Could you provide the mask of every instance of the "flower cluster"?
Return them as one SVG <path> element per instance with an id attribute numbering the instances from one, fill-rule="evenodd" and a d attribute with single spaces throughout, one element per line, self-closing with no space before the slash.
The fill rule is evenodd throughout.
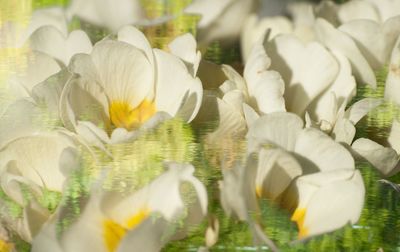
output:
<path id="1" fill-rule="evenodd" d="M 220 222 L 215 209 L 220 209 L 231 222 L 246 223 L 255 246 L 267 246 L 274 252 L 280 248 L 264 228 L 265 201 L 280 209 L 297 226 L 296 239 L 300 241 L 358 223 L 366 197 L 364 180 L 357 164 L 360 160 L 371 164 L 384 179 L 394 175 L 400 170 L 400 122 L 393 118 L 384 137 L 372 134 L 360 137 L 358 126 L 372 110 L 389 103 L 396 109 L 400 102 L 400 0 L 352 0 L 342 4 L 326 1 L 316 4 L 295 2 L 286 6 L 289 16 L 261 16 L 256 13 L 258 3 L 254 0 L 194 0 L 175 12 L 154 14 L 142 0 L 71 0 L 67 8 L 55 7 L 34 10 L 26 24 L 10 21 L 0 22 L 0 50 L 22 50 L 22 67 L 10 70 L 0 81 L 0 251 L 16 251 L 21 240 L 32 252 L 137 251 L 160 251 L 170 243 L 202 232 L 200 252 L 218 245 Z M 243 63 L 228 65 L 209 61 L 203 56 L 216 40 L 221 48 L 230 48 L 240 40 Z M 152 44 L 160 28 L 170 29 L 172 22 L 184 15 L 197 20 L 197 29 L 179 32 L 167 38 L 161 46 Z M 385 72 L 384 95 L 380 98 L 364 97 L 357 92 L 360 86 L 379 87 L 378 77 Z"/>

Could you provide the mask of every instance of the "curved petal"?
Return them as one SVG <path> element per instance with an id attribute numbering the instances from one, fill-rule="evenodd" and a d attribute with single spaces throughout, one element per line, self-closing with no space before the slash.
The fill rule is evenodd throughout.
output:
<path id="1" fill-rule="evenodd" d="M 155 102 L 158 111 L 164 111 L 168 113 L 172 116 L 175 116 L 185 100 L 185 96 L 190 97 L 191 93 L 194 93 L 196 98 L 194 101 L 195 107 L 193 112 L 194 114 L 201 104 L 201 99 L 202 93 L 200 90 L 200 82 L 197 78 L 193 78 L 182 61 L 175 56 L 160 50 L 154 49 L 157 65 L 157 78 Z M 193 119 L 192 115 L 191 119 Z"/>
<path id="2" fill-rule="evenodd" d="M 272 61 L 271 69 L 278 71 L 282 76 L 285 82 L 285 95 L 286 107 L 288 111 L 293 112 L 302 117 L 307 107 L 312 101 L 317 96 L 331 85 L 338 73 L 339 69 L 338 65 L 334 57 L 320 44 L 316 42 L 312 42 L 305 45 L 298 39 L 291 35 L 282 35 L 277 37 L 267 45 L 267 52 Z"/>
<path id="3" fill-rule="evenodd" d="M 376 0 L 366 0 L 375 6 L 378 11 L 380 15 L 382 23 L 389 19 L 400 14 L 400 1 L 398 0 L 382 0 L 384 1 Z"/>
<path id="4" fill-rule="evenodd" d="M 144 18 L 144 12 L 141 6 L 139 1 L 125 0 L 120 0 L 117 5 L 113 0 L 73 0 L 70 5 L 68 11 L 68 15 L 71 17 L 75 15 L 81 18 L 86 21 L 91 23 L 95 25 L 105 27 L 113 31 L 117 31 L 120 28 L 125 25 L 132 24 Z"/>
<path id="5" fill-rule="evenodd" d="M 389 61 L 388 73 L 385 86 L 385 98 L 394 102 L 397 104 L 400 104 L 400 36 L 399 36 L 395 45 L 392 52 L 390 62 Z"/>
<path id="6" fill-rule="evenodd" d="M 291 219 L 298 223 L 299 227 L 299 239 L 332 231 L 342 227 L 349 223 L 354 224 L 358 221 L 364 204 L 365 190 L 362 176 L 358 170 L 338 170 L 334 171 L 319 173 L 299 178 L 296 183 L 299 193 L 299 206 Z"/>
<path id="7" fill-rule="evenodd" d="M 59 7 L 52 7 L 50 8 L 44 8 L 38 9 L 33 12 L 31 17 L 30 22 L 25 33 L 21 38 L 20 45 L 22 45 L 31 35 L 33 33 L 40 27 L 49 25 L 55 27 L 59 31 L 65 36 L 68 34 L 67 22 L 63 8 Z"/>
<path id="8" fill-rule="evenodd" d="M 328 136 L 320 131 L 312 128 L 306 128 L 299 135 L 295 145 L 294 152 L 303 157 L 299 160 L 302 165 L 303 169 L 307 169 L 307 172 L 316 170 L 323 171 L 331 171 L 339 169 L 355 169 L 354 159 L 346 148 L 333 140 Z"/>
<path id="9" fill-rule="evenodd" d="M 400 154 L 400 123 L 396 120 L 394 120 L 392 124 L 391 130 L 388 138 L 388 142 L 394 150 L 396 150 L 397 153 Z"/>
<path id="10" fill-rule="evenodd" d="M 247 136 L 249 142 L 248 144 L 250 148 L 248 149 L 252 150 L 258 146 L 264 144 L 272 144 L 282 148 L 289 151 L 293 151 L 295 148 L 295 144 L 298 136 L 303 128 L 303 121 L 297 115 L 289 113 L 281 112 L 273 113 L 261 116 L 257 121 L 255 121 L 249 130 Z"/>
<path id="11" fill-rule="evenodd" d="M 259 41 L 264 39 L 267 33 L 267 30 L 269 30 L 268 41 L 280 34 L 288 34 L 293 32 L 293 25 L 287 17 L 282 16 L 270 17 L 266 17 L 260 18 L 255 14 L 251 14 L 246 20 L 243 27 L 241 35 L 241 49 L 242 57 L 246 63 L 251 51 L 254 45 Z"/>
<path id="12" fill-rule="evenodd" d="M 200 51 L 197 51 L 197 43 L 194 37 L 190 33 L 186 33 L 186 34 L 179 36 L 172 41 L 172 42 L 168 44 L 169 50 L 170 48 L 171 53 L 177 56 L 182 59 L 185 63 L 189 65 L 188 68 L 189 72 L 191 73 L 193 77 L 196 76 L 199 66 L 201 58 L 201 54 Z"/>
<path id="13" fill-rule="evenodd" d="M 256 182 L 256 190 L 258 197 L 263 196 L 273 200 L 277 198 L 287 189 L 294 179 L 302 174 L 302 169 L 300 165 L 295 158 L 285 151 L 278 149 L 261 149 L 259 156 L 259 160 L 257 172 Z"/>
<path id="14" fill-rule="evenodd" d="M 245 67 L 244 73 L 244 77 L 246 81 L 250 98 L 250 103 L 254 108 L 262 113 L 281 112 L 286 112 L 285 101 L 283 97 L 285 85 L 280 74 L 274 71 L 268 71 L 271 62 L 265 51 L 264 47 L 261 43 L 257 43 L 253 48 Z"/>
<path id="15" fill-rule="evenodd" d="M 155 78 L 152 65 L 145 55 L 144 52 L 124 42 L 108 40 L 104 40 L 96 44 L 93 49 L 91 56 L 93 63 L 96 68 L 99 79 L 99 83 L 104 89 L 104 91 L 110 101 L 120 101 L 127 102 L 135 109 L 152 91 L 154 87 L 154 80 Z"/>
<path id="16" fill-rule="evenodd" d="M 371 111 L 383 103 L 383 99 L 371 98 L 365 98 L 355 103 L 349 108 L 345 111 L 345 117 L 355 125 L 356 124 L 365 116 Z"/>
<path id="17" fill-rule="evenodd" d="M 20 137 L 29 135 L 34 134 L 42 130 L 42 122 L 36 120 L 41 113 L 40 109 L 33 103 L 27 100 L 19 100 L 9 106 L 1 117 L 0 130 L 0 149 L 9 142 Z"/>
<path id="18" fill-rule="evenodd" d="M 334 127 L 332 131 L 332 136 L 335 141 L 341 143 L 345 143 L 349 145 L 351 145 L 356 133 L 356 129 L 353 123 L 349 120 L 345 118 L 341 118 L 336 121 L 336 122 Z"/>
<path id="19" fill-rule="evenodd" d="M 146 55 L 150 63 L 154 66 L 154 57 L 153 52 L 151 46 L 149 42 L 143 33 L 135 27 L 133 26 L 123 26 L 118 32 L 118 40 L 121 41 L 128 43 L 142 50 Z"/>
<path id="20" fill-rule="evenodd" d="M 61 68 L 55 60 L 49 56 L 43 53 L 36 51 L 34 51 L 28 55 L 27 67 L 22 69 L 21 71 L 18 71 L 14 79 L 11 80 L 11 85 L 22 85 L 26 92 L 26 94 L 21 96 L 30 96 L 33 88 L 38 84 L 44 81 L 51 76 L 55 74 L 61 70 Z"/>
<path id="21" fill-rule="evenodd" d="M 339 106 L 345 102 L 350 100 L 355 96 L 356 92 L 356 82 L 351 72 L 351 66 L 347 58 L 338 52 L 331 52 L 334 54 L 340 65 L 339 72 L 335 80 L 331 86 L 320 96 L 316 99 L 310 105 L 307 110 L 310 114 L 310 115 L 314 117 L 316 121 L 320 121 L 324 120 L 332 124 L 333 124 L 336 119 L 338 106 Z M 334 97 L 331 95 L 334 94 Z M 334 100 L 333 102 L 332 97 Z"/>
<path id="22" fill-rule="evenodd" d="M 358 81 L 362 82 L 364 84 L 368 84 L 375 88 L 376 86 L 376 79 L 373 71 L 371 67 L 356 45 L 354 41 L 345 33 L 338 30 L 326 21 L 320 18 L 316 20 L 315 30 L 318 40 L 332 51 L 338 51 L 348 58 L 352 66 L 353 72 Z"/>
<path id="23" fill-rule="evenodd" d="M 65 64 L 63 65 L 68 65 L 71 58 L 74 54 L 81 53 L 90 53 L 92 49 L 92 45 L 88 36 L 84 32 L 80 30 L 76 30 L 70 33 L 67 37 L 54 27 L 52 26 L 43 26 L 34 32 L 30 38 L 30 47 L 35 50 L 45 53 L 59 60 Z"/>
<path id="24" fill-rule="evenodd" d="M 358 0 L 352 0 L 354 1 L 349 1 L 340 5 L 338 12 L 338 15 L 340 22 L 344 24 L 353 20 L 366 19 L 374 21 L 379 22 L 381 21 L 380 16 L 377 10 L 372 4 L 368 3 L 368 1 Z"/>
<path id="25" fill-rule="evenodd" d="M 16 167 L 22 176 L 29 179 L 42 187 L 55 191 L 62 191 L 64 181 L 66 179 L 60 168 L 61 157 L 64 150 L 70 147 L 73 148 L 74 146 L 70 139 L 60 135 L 54 134 L 50 135 L 40 135 L 21 138 L 14 141 L 9 144 L 0 152 L 1 160 L 1 166 L 10 161 L 14 161 Z"/>
<path id="26" fill-rule="evenodd" d="M 371 20 L 355 20 L 344 24 L 338 28 L 340 30 L 346 33 L 353 38 L 362 53 L 370 65 L 375 70 L 379 70 L 388 62 L 393 47 L 400 34 L 400 16 L 389 20 L 383 25 L 380 24 Z"/>
<path id="27" fill-rule="evenodd" d="M 358 154 L 364 158 L 369 162 L 380 172 L 386 177 L 393 175 L 400 170 L 400 166 L 399 164 L 400 158 L 398 154 L 395 150 L 391 148 L 385 147 L 375 142 L 365 138 L 360 138 L 355 141 L 352 145 L 353 150 L 355 150 Z"/>

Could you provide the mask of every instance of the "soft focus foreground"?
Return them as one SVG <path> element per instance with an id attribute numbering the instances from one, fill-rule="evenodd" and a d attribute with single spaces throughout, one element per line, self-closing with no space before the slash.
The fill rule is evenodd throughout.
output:
<path id="1" fill-rule="evenodd" d="M 120 2 L 103 0 L 45 1 L 2 1 L 0 11 L 0 251 L 239 251 L 394 251 L 399 249 L 400 218 L 398 165 L 400 149 L 399 86 L 400 30 L 396 25 L 400 14 L 390 10 L 397 2 L 384 1 L 387 6 L 379 7 L 371 0 L 336 3 L 325 1 L 317 5 L 295 4 L 289 8 L 290 17 L 262 17 L 281 14 L 285 4 L 272 1 L 263 1 L 263 9 L 257 15 L 257 1 L 189 1 L 125 0 Z M 374 29 L 381 31 L 375 44 L 370 42 Z"/>

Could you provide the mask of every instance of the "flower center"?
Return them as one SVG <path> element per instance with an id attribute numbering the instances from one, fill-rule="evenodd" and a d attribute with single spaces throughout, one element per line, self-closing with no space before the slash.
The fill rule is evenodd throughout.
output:
<path id="1" fill-rule="evenodd" d="M 296 222 L 298 227 L 299 233 L 298 235 L 299 239 L 306 237 L 308 234 L 308 229 L 304 226 L 304 222 L 306 213 L 306 208 L 297 208 L 293 214 L 291 218 L 292 221 Z"/>
<path id="2" fill-rule="evenodd" d="M 112 252 L 116 251 L 120 242 L 126 234 L 128 230 L 132 230 L 136 227 L 148 217 L 150 212 L 148 208 L 145 208 L 140 210 L 134 215 L 125 222 L 123 226 L 117 223 L 112 220 L 108 219 L 103 222 L 103 234 L 106 245 L 108 251 Z"/>
<path id="3" fill-rule="evenodd" d="M 110 119 L 113 125 L 120 128 L 124 128 L 128 130 L 132 129 L 137 128 L 154 115 L 156 111 L 155 105 L 152 101 L 144 100 L 140 105 L 133 109 L 130 104 L 126 102 L 122 101 L 112 101 L 109 107 Z"/>

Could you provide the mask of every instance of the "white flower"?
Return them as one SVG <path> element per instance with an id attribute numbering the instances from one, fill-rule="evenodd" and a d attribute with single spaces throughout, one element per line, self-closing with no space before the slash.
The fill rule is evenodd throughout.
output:
<path id="1" fill-rule="evenodd" d="M 76 75 L 66 84 L 61 99 L 61 117 L 66 127 L 89 138 L 99 138 L 106 142 L 111 142 L 105 131 L 109 132 L 112 140 L 114 132 L 116 138 L 120 138 L 121 134 L 128 134 L 148 121 L 158 112 L 164 112 L 173 117 L 177 116 L 189 122 L 195 117 L 201 105 L 202 93 L 202 86 L 200 81 L 196 76 L 200 56 L 196 50 L 196 44 L 193 36 L 185 35 L 176 39 L 184 42 L 173 41 L 170 50 L 174 53 L 177 49 L 176 44 L 187 44 L 186 48 L 178 53 L 182 58 L 158 49 L 152 49 L 143 34 L 134 27 L 125 27 L 118 32 L 118 41 L 112 40 L 102 40 L 95 45 L 91 54 L 78 54 L 72 59 L 69 68 Z"/>
<path id="2" fill-rule="evenodd" d="M 75 151 L 76 146 L 72 139 L 60 132 L 55 132 L 51 133 L 45 133 L 19 138 L 10 142 L 1 149 L 0 154 L 0 172 L 1 178 L 0 182 L 1 188 L 7 197 L 15 202 L 22 210 L 21 216 L 13 217 L 10 212 L 10 209 L 2 208 L 2 221 L 5 221 L 8 227 L 19 235 L 24 240 L 30 242 L 50 215 L 50 210 L 55 207 L 58 202 L 52 202 L 50 198 L 47 199 L 49 193 L 61 193 L 66 179 L 71 170 L 76 168 Z"/>
<path id="3" fill-rule="evenodd" d="M 256 0 L 220 0 L 216 1 L 212 0 L 195 0 L 183 11 L 186 13 L 197 14 L 201 15 L 201 19 L 198 25 L 198 37 L 200 45 L 206 45 L 213 41 L 220 41 L 223 43 L 231 43 L 238 39 L 242 25 L 245 19 L 253 10 L 256 4 Z"/>
<path id="4" fill-rule="evenodd" d="M 303 121 L 295 115 L 288 113 L 272 113 L 261 117 L 249 128 L 248 139 L 249 153 L 256 153 L 254 157 L 250 156 L 254 161 L 249 161 L 247 170 L 256 169 L 253 189 L 258 197 L 266 197 L 277 201 L 290 210 L 297 209 L 293 212 L 292 220 L 297 222 L 299 227 L 299 239 L 335 230 L 342 227 L 349 222 L 354 224 L 360 216 L 364 200 L 365 191 L 361 175 L 355 168 L 352 156 L 345 148 L 320 131 L 309 128 L 303 129 Z M 341 211 L 340 215 L 331 213 Z M 336 199 L 328 203 L 329 199 Z"/>
<path id="5" fill-rule="evenodd" d="M 116 3 L 115 1 L 111 0 L 72 0 L 67 10 L 67 15 L 70 20 L 74 15 L 85 21 L 98 26 L 104 27 L 112 31 L 116 31 L 122 27 L 128 25 L 136 23 L 144 18 L 144 11 L 141 6 L 140 1 L 136 0 L 120 0 Z"/>
<path id="6" fill-rule="evenodd" d="M 201 182 L 193 176 L 194 168 L 190 165 L 169 163 L 166 171 L 149 184 L 134 193 L 102 192 L 93 192 L 90 198 L 78 219 L 72 222 L 69 227 L 61 231 L 58 240 L 56 236 L 56 224 L 63 219 L 53 219 L 34 240 L 32 251 L 52 251 L 75 252 L 92 250 L 99 251 L 130 251 L 134 248 L 139 248 L 145 251 L 159 251 L 176 234 L 175 228 L 182 229 L 178 222 L 192 218 L 199 220 L 207 213 L 207 194 L 205 188 Z M 182 189 L 183 183 L 187 183 L 195 190 L 194 194 Z M 62 218 L 62 210 L 57 217 Z"/>
<path id="7" fill-rule="evenodd" d="M 317 173 L 300 177 L 296 180 L 293 191 L 297 191 L 298 197 L 298 205 L 292 216 L 291 220 L 297 223 L 299 231 L 299 239 L 336 230 L 348 224 L 355 224 L 359 219 L 364 201 L 365 190 L 362 177 L 358 170 L 348 169 L 338 169 L 333 171 Z"/>

